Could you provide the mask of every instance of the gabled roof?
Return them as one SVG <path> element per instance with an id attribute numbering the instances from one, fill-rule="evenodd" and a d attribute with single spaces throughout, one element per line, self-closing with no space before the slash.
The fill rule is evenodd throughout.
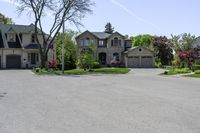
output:
<path id="1" fill-rule="evenodd" d="M 108 36 L 112 35 L 104 32 L 91 32 L 92 34 L 96 36 L 96 37 L 100 39 L 105 39 L 110 37 Z"/>
<path id="2" fill-rule="evenodd" d="M 77 38 L 83 34 L 87 32 L 88 33 L 92 34 L 94 36 L 99 39 L 106 39 L 110 37 L 115 34 L 117 34 L 123 37 L 125 37 L 123 35 L 117 32 L 115 32 L 111 34 L 110 34 L 103 32 L 91 32 L 87 30 L 87 31 L 84 32 L 80 34 L 75 38 Z"/>
<path id="3" fill-rule="evenodd" d="M 21 33 L 27 33 L 34 32 L 34 28 L 35 28 L 33 24 L 27 25 L 22 25 L 8 24 L 0 24 L 0 30 L 4 33 L 12 32 Z M 41 32 L 40 29 L 39 32 Z"/>
<path id="4" fill-rule="evenodd" d="M 146 50 L 152 53 L 153 55 L 154 53 L 152 50 L 142 46 L 135 46 L 137 47 L 133 47 L 129 49 L 129 50 L 124 52 L 125 54 L 135 50 L 139 48 L 145 49 Z"/>

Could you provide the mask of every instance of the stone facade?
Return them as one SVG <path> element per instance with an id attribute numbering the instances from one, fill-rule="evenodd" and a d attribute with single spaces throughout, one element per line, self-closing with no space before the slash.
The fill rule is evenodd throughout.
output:
<path id="1" fill-rule="evenodd" d="M 132 48 L 131 40 L 126 40 L 124 36 L 117 32 L 110 34 L 109 34 L 102 32 L 94 32 L 86 31 L 76 37 L 77 47 L 78 53 L 79 55 L 81 51 L 87 47 L 90 42 L 94 45 L 97 50 L 95 55 L 97 60 L 101 65 L 105 66 L 110 65 L 112 60 L 116 60 L 120 62 L 123 66 L 128 67 L 154 67 L 154 54 L 148 49 L 142 47 Z M 137 57 L 137 59 L 135 60 L 130 58 Z M 137 51 L 137 49 L 142 49 L 141 51 Z"/>
<path id="2" fill-rule="evenodd" d="M 87 47 L 87 43 L 85 47 L 84 43 L 83 45 L 85 39 L 86 41 L 87 39 L 91 42 L 92 41 L 94 45 L 97 50 L 96 55 L 96 59 L 103 65 L 109 65 L 111 61 L 115 58 L 121 62 L 123 62 L 123 53 L 125 49 L 125 41 L 126 41 L 124 36 L 117 32 L 113 33 L 114 34 L 110 34 L 99 32 L 100 33 L 94 32 L 96 33 L 87 31 L 78 36 L 76 38 L 78 53 L 79 53 L 86 47 Z"/>

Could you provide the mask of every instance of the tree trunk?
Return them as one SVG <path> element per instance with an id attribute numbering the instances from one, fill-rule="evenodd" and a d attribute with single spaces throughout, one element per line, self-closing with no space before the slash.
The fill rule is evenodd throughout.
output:
<path id="1" fill-rule="evenodd" d="M 47 60 L 47 54 L 41 51 L 40 52 L 41 57 L 40 55 L 41 63 L 41 68 L 47 68 L 48 67 Z"/>

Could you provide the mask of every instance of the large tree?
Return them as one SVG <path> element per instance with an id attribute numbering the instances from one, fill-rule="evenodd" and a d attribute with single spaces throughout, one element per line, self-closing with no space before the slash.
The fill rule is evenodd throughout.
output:
<path id="1" fill-rule="evenodd" d="M 114 29 L 115 28 L 111 26 L 113 25 L 109 22 L 108 22 L 105 27 L 105 32 L 110 34 L 113 33 Z"/>
<path id="2" fill-rule="evenodd" d="M 138 46 L 142 46 L 148 48 L 150 48 L 152 43 L 152 36 L 148 34 L 143 34 L 145 35 L 138 35 L 134 37 L 131 37 L 133 47 Z"/>
<path id="3" fill-rule="evenodd" d="M 0 21 L 1 21 L 5 24 L 14 24 L 14 23 L 11 18 L 7 17 L 1 13 L 0 14 Z"/>
<path id="4" fill-rule="evenodd" d="M 49 50 L 53 44 L 56 37 L 59 31 L 61 30 L 62 26 L 65 22 L 69 22 L 74 24 L 77 26 L 83 25 L 81 23 L 81 19 L 84 18 L 87 13 L 91 13 L 92 12 L 91 7 L 94 3 L 90 0 L 16 0 L 18 3 L 18 9 L 19 13 L 21 13 L 25 11 L 29 11 L 29 13 L 34 15 L 35 20 L 34 24 L 35 26 L 35 30 L 36 42 L 40 45 L 41 63 L 42 67 L 45 67 L 47 63 L 47 55 Z M 43 29 L 43 26 L 47 23 L 44 23 L 48 20 L 44 19 L 47 14 L 52 17 L 53 17 L 51 28 L 50 27 L 49 33 L 45 33 Z M 40 43 L 38 37 L 40 30 L 42 35 L 43 41 L 41 45 Z"/>
<path id="5" fill-rule="evenodd" d="M 190 34 L 191 33 L 182 33 L 184 34 L 176 35 L 171 35 L 171 42 L 175 51 L 178 52 L 182 51 L 186 51 L 192 49 L 192 43 L 195 38 L 196 38 L 195 36 Z"/>
<path id="6" fill-rule="evenodd" d="M 173 56 L 173 50 L 170 45 L 170 41 L 167 37 L 163 36 L 157 37 L 159 36 L 155 36 L 152 41 L 154 49 L 157 59 L 159 59 L 162 65 L 170 65 L 172 64 Z"/>
<path id="7" fill-rule="evenodd" d="M 75 43 L 73 39 L 74 39 L 74 36 L 76 36 L 78 32 L 71 30 L 67 30 L 65 33 L 64 37 L 65 51 L 65 69 L 72 69 L 76 68 L 76 59 L 77 61 L 76 52 L 76 47 Z M 56 39 L 57 49 L 57 63 L 60 64 L 62 63 L 62 33 L 59 33 Z"/>

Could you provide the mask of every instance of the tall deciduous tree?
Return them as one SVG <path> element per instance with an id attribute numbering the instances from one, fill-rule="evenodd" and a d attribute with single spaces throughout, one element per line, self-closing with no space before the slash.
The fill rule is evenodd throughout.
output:
<path id="1" fill-rule="evenodd" d="M 65 51 L 65 69 L 72 69 L 76 68 L 76 59 L 77 61 L 76 52 L 76 46 L 74 40 L 73 41 L 74 36 L 76 36 L 78 32 L 71 30 L 67 30 L 65 33 L 64 37 Z M 57 49 L 57 63 L 60 64 L 62 63 L 62 33 L 58 33 L 58 35 L 56 39 Z"/>
<path id="2" fill-rule="evenodd" d="M 180 35 L 171 35 L 171 40 L 173 47 L 176 52 L 185 51 L 192 49 L 192 43 L 195 38 L 196 38 L 195 36 L 190 34 L 191 33 L 184 33 Z"/>
<path id="3" fill-rule="evenodd" d="M 91 42 L 87 48 L 81 51 L 78 61 L 78 65 L 79 67 L 84 69 L 85 70 L 89 69 L 89 70 L 93 68 L 94 63 L 96 63 L 95 52 L 96 54 L 96 48 L 95 48 L 93 43 Z"/>
<path id="4" fill-rule="evenodd" d="M 6 17 L 6 16 L 1 13 L 0 14 L 0 21 L 4 22 L 2 23 L 5 24 L 14 24 L 14 23 L 11 18 Z"/>
<path id="5" fill-rule="evenodd" d="M 92 12 L 91 7 L 94 3 L 90 0 L 15 0 L 17 1 L 19 6 L 18 7 L 19 12 L 21 13 L 25 11 L 29 11 L 30 15 L 32 12 L 35 19 L 35 24 L 34 22 L 35 28 L 35 34 L 37 43 L 40 44 L 41 63 L 42 67 L 45 67 L 47 62 L 47 55 L 49 50 L 53 44 L 56 37 L 62 26 L 66 21 L 74 24 L 77 26 L 83 25 L 81 23 L 81 19 L 84 18 L 87 13 L 91 13 Z M 53 20 L 49 33 L 45 33 L 43 29 L 44 24 L 45 26 L 45 21 L 48 21 L 44 19 L 43 19 L 48 13 L 52 18 L 53 16 Z M 41 30 L 41 32 L 43 40 L 42 44 L 39 43 L 38 35 Z"/>
<path id="6" fill-rule="evenodd" d="M 167 37 L 163 36 L 164 37 L 160 36 L 160 37 L 155 36 L 152 41 L 155 53 L 156 53 L 156 56 L 160 61 L 162 65 L 170 65 L 172 64 L 173 56 L 173 50 L 170 45 L 170 41 Z"/>
<path id="7" fill-rule="evenodd" d="M 111 26 L 113 25 L 109 22 L 108 22 L 105 27 L 105 32 L 110 34 L 114 32 L 114 27 Z"/>
<path id="8" fill-rule="evenodd" d="M 151 48 L 150 47 L 152 43 L 152 36 L 148 34 L 143 34 L 145 35 L 138 35 L 134 37 L 131 38 L 133 46 L 133 47 L 138 46 L 142 46 L 147 48 Z"/>

